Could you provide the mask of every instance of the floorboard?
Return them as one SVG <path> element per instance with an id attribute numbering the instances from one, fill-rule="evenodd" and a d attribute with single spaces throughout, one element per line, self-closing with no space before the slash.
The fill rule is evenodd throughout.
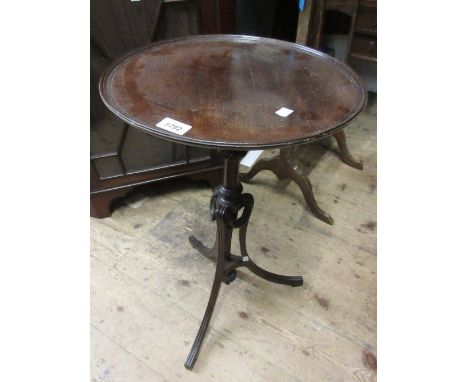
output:
<path id="1" fill-rule="evenodd" d="M 198 254 L 188 243 L 188 235 L 195 234 L 209 246 L 214 242 L 215 225 L 209 221 L 208 207 L 211 191 L 206 186 L 185 181 L 167 183 L 154 190 L 147 188 L 130 197 L 127 204 L 117 209 L 109 219 L 91 219 L 91 381 L 235 381 L 376 381 L 376 236 L 377 232 L 376 213 L 376 99 L 371 97 L 366 111 L 346 129 L 350 153 L 364 161 L 364 171 L 359 171 L 342 163 L 336 154 L 336 144 L 332 141 L 304 146 L 297 150 L 294 160 L 298 170 L 310 177 L 318 204 L 335 219 L 333 227 L 323 223 L 310 214 L 296 185 L 286 181 L 279 181 L 269 172 L 261 172 L 243 189 L 255 196 L 255 204 L 247 236 L 248 254 L 260 265 L 274 272 L 304 276 L 304 287 L 294 288 L 267 282 L 244 270 L 239 270 L 237 279 L 231 285 L 222 287 L 207 338 L 194 370 L 189 373 L 183 365 L 204 313 L 214 274 L 214 263 Z M 239 253 L 236 232 L 233 241 L 233 253 Z M 264 158 L 276 154 L 273 150 L 263 153 Z"/>

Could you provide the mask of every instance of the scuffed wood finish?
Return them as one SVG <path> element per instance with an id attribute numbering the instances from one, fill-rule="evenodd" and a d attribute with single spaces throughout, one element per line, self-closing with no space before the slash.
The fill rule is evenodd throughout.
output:
<path id="1" fill-rule="evenodd" d="M 354 171 L 340 162 L 331 150 L 326 151 L 307 178 L 314 180 L 316 197 L 323 202 L 322 207 L 336 218 L 333 227 L 323 224 L 305 210 L 299 188 L 289 187 L 287 192 L 279 192 L 282 185 L 269 171 L 258 174 L 255 185 L 244 184 L 244 191 L 255 194 L 255 208 L 250 219 L 247 248 L 259 265 L 288 274 L 302 274 L 305 286 L 293 289 L 261 280 L 246 270 L 239 269 L 235 285 L 222 286 L 202 352 L 194 372 L 188 372 L 182 366 L 203 315 L 213 281 L 214 263 L 199 255 L 186 240 L 191 233 L 210 245 L 215 241 L 215 224 L 208 220 L 207 203 L 212 193 L 191 183 L 180 185 L 167 184 L 137 209 L 126 206 L 119 209 L 108 219 L 91 221 L 91 322 L 93 329 L 91 370 L 92 378 L 117 382 L 191 381 L 206 382 L 237 380 L 263 382 L 288 381 L 376 381 L 374 356 L 378 358 L 376 340 L 376 127 L 374 111 L 370 109 L 359 116 L 349 129 L 348 142 L 350 150 L 359 152 L 366 165 L 363 171 Z M 239 251 L 235 235 L 232 250 Z M 271 150 L 264 154 L 277 155 L 277 150 Z"/>
<path id="2" fill-rule="evenodd" d="M 208 36 L 195 36 L 154 44 L 126 55 L 109 67 L 100 82 L 100 92 L 104 101 L 111 110 L 126 122 L 146 132 L 163 138 L 196 146 L 241 150 L 276 147 L 313 141 L 337 131 L 355 118 L 365 105 L 367 95 L 359 78 L 349 67 L 333 58 L 313 49 L 283 41 L 249 36 L 212 35 Z M 193 126 L 182 137 L 155 126 L 166 116 Z M 283 106 L 294 111 L 289 117 L 283 118 L 274 113 Z"/>

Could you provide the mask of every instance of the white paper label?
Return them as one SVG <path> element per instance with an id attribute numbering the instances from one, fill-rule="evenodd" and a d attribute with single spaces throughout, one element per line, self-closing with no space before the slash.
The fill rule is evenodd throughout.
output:
<path id="1" fill-rule="evenodd" d="M 249 257 L 247 256 L 243 256 L 242 259 L 243 262 L 245 262 L 249 261 Z"/>
<path id="2" fill-rule="evenodd" d="M 283 107 L 282 108 L 276 111 L 275 113 L 280 116 L 282 117 L 286 117 L 293 113 L 293 110 Z"/>
<path id="3" fill-rule="evenodd" d="M 263 150 L 252 150 L 254 151 L 249 151 L 242 159 L 240 162 L 240 164 L 244 166 L 251 167 L 258 159 L 263 152 Z"/>
<path id="4" fill-rule="evenodd" d="M 193 127 L 191 126 L 178 121 L 167 117 L 155 125 L 160 128 L 171 132 L 179 135 L 183 135 Z"/>

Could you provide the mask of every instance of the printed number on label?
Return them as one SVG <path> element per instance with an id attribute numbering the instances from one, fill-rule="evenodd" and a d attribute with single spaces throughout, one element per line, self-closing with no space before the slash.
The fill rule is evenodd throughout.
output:
<path id="1" fill-rule="evenodd" d="M 183 135 L 192 128 L 192 126 L 178 121 L 167 117 L 155 125 L 160 128 L 174 133 L 179 135 Z"/>

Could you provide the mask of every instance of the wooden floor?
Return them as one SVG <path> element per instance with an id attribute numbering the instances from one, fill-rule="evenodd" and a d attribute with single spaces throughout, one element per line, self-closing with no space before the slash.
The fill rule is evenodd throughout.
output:
<path id="1" fill-rule="evenodd" d="M 211 247 L 215 236 L 215 225 L 209 221 L 208 207 L 211 191 L 206 185 L 182 181 L 166 185 L 156 192 L 148 190 L 136 195 L 105 220 L 91 219 L 91 377 L 92 381 L 299 381 L 375 381 L 376 374 L 376 99 L 370 96 L 368 109 L 346 129 L 350 151 L 364 161 L 364 172 L 343 164 L 336 155 L 336 143 L 331 141 L 328 149 L 316 144 L 299 149 L 298 168 L 309 174 L 319 205 L 334 217 L 335 225 L 329 226 L 312 216 L 305 207 L 298 186 L 277 180 L 271 173 L 261 173 L 243 188 L 255 196 L 255 204 L 247 236 L 248 253 L 258 264 L 274 272 L 304 276 L 304 286 L 296 288 L 269 283 L 244 270 L 238 270 L 238 278 L 228 286 L 223 284 L 207 337 L 194 370 L 190 372 L 184 368 L 184 362 L 197 332 L 208 300 L 215 269 L 214 263 L 198 254 L 189 244 L 187 237 L 193 233 Z M 239 254 L 236 232 L 233 253 Z"/>

